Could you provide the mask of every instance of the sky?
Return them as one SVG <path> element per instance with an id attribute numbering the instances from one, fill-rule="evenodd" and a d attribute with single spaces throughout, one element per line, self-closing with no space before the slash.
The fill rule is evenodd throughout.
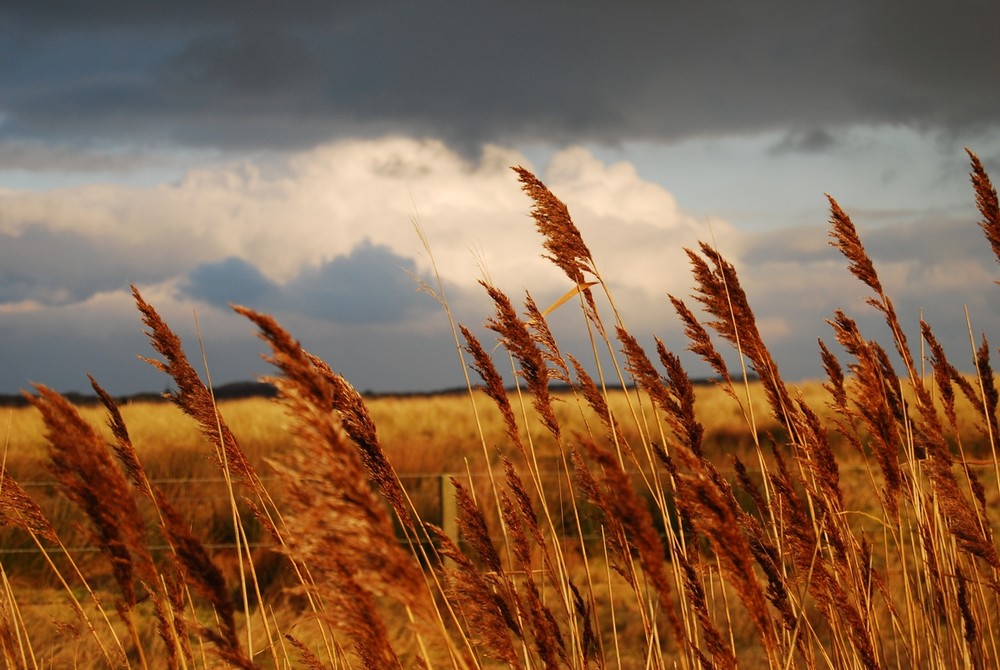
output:
<path id="1" fill-rule="evenodd" d="M 1000 180 L 1000 3 L 982 0 L 805 3 L 769 2 L 485 3 L 220 0 L 9 0 L 0 5 L 0 394 L 42 383 L 64 392 L 88 389 L 87 372 L 114 394 L 163 391 L 171 382 L 138 357 L 153 355 L 129 291 L 133 283 L 179 335 L 200 370 L 217 385 L 271 373 L 252 325 L 229 308 L 238 303 L 269 314 L 362 391 L 433 391 L 465 383 L 443 307 L 419 285 L 434 282 L 432 256 L 454 315 L 491 345 L 496 340 L 482 326 L 492 307 L 477 281 L 485 276 L 520 304 L 528 292 L 544 308 L 572 287 L 547 260 L 511 166 L 525 165 L 568 205 L 630 330 L 646 345 L 656 336 L 678 353 L 687 345 L 667 294 L 689 299 L 693 286 L 684 249 L 709 240 L 736 266 L 766 340 L 788 381 L 821 377 L 817 338 L 833 343 L 827 320 L 839 306 L 859 321 L 867 336 L 886 342 L 884 329 L 863 302 L 867 294 L 828 243 L 829 193 L 851 216 L 916 347 L 920 314 L 930 323 L 958 368 L 971 361 L 966 309 L 974 332 L 1000 337 L 1000 269 L 978 227 L 965 146 Z M 585 359 L 589 350 L 579 314 L 568 304 L 552 314 L 553 327 L 565 350 Z M 698 361 L 685 355 L 692 376 L 708 374 Z"/>

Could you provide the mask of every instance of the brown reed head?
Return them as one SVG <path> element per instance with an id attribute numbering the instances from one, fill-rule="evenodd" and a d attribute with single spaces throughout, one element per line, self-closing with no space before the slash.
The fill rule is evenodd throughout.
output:
<path id="1" fill-rule="evenodd" d="M 516 360 L 519 366 L 518 374 L 523 378 L 532 396 L 532 401 L 544 425 L 553 435 L 558 442 L 560 438 L 561 430 L 552 407 L 553 400 L 549 389 L 550 373 L 541 350 L 524 321 L 518 316 L 509 299 L 500 289 L 485 281 L 479 281 L 495 304 L 496 315 L 486 320 L 486 327 L 497 333 L 502 344 Z"/>
<path id="2" fill-rule="evenodd" d="M 49 468 L 60 484 L 64 494 L 80 508 L 91 522 L 94 540 L 109 562 L 128 609 L 136 604 L 136 577 L 150 581 L 155 572 L 145 537 L 145 525 L 122 471 L 116 466 L 101 437 L 66 398 L 43 385 L 35 385 L 36 395 L 26 394 L 26 398 L 41 412 L 46 425 L 50 459 Z"/>
<path id="3" fill-rule="evenodd" d="M 742 355 L 746 356 L 759 376 L 775 418 L 782 423 L 794 434 L 795 426 L 791 416 L 794 408 L 777 366 L 760 334 L 755 316 L 734 266 L 715 249 L 703 241 L 700 245 L 701 255 L 689 249 L 685 249 L 690 261 L 697 291 L 694 297 L 714 319 L 707 324 L 727 341 Z M 696 328 L 687 327 L 698 340 L 692 340 L 700 350 L 706 350 L 707 336 Z"/>
<path id="4" fill-rule="evenodd" d="M 979 224 L 991 246 L 1000 263 L 1000 206 L 998 200 L 997 192 L 977 155 L 966 147 L 972 165 L 971 180 L 973 185 L 977 207 L 983 217 Z"/>
<path id="5" fill-rule="evenodd" d="M 514 167 L 523 190 L 530 196 L 534 204 L 531 212 L 538 230 L 544 236 L 543 246 L 549 253 L 546 257 L 563 270 L 576 285 L 585 284 L 585 273 L 596 276 L 592 255 L 573 221 L 565 204 L 553 194 L 533 173 L 522 167 Z"/>
<path id="6" fill-rule="evenodd" d="M 184 412 L 196 420 L 203 435 L 220 448 L 222 453 L 216 458 L 220 468 L 224 464 L 235 477 L 254 491 L 261 492 L 260 481 L 252 465 L 224 419 L 218 411 L 212 392 L 203 382 L 184 352 L 181 340 L 169 327 L 153 307 L 143 299 L 137 287 L 132 285 L 132 293 L 143 320 L 148 329 L 147 334 L 154 349 L 164 357 L 163 361 L 142 357 L 140 358 L 171 377 L 177 385 L 177 391 L 166 394 Z"/>
<path id="7" fill-rule="evenodd" d="M 732 387 L 731 377 L 723 358 L 712 342 L 708 332 L 695 316 L 689 307 L 680 299 L 672 295 L 668 296 L 684 327 L 684 331 L 688 341 L 688 350 L 697 355 L 708 364 L 723 382 L 723 387 L 727 389 Z"/>
<path id="8" fill-rule="evenodd" d="M 58 541 L 55 530 L 41 509 L 17 480 L 16 481 L 5 468 L 0 475 L 0 526 L 12 526 L 20 528 L 26 532 L 39 536 L 54 544 Z"/>
<path id="9" fill-rule="evenodd" d="M 325 361 L 314 355 L 305 353 L 313 365 L 327 380 L 332 390 L 332 408 L 340 419 L 341 426 L 357 447 L 369 479 L 389 502 L 401 522 L 412 528 L 415 526 L 415 521 L 406 503 L 406 496 L 396 471 L 386 456 L 378 436 L 375 423 L 361 394 L 341 375 L 334 372 Z"/>
<path id="10" fill-rule="evenodd" d="M 117 403 L 114 399 L 92 376 L 88 375 L 91 385 L 108 412 L 108 424 L 115 439 L 114 449 L 119 461 L 122 465 L 134 488 L 143 495 L 150 496 L 149 484 L 143 467 L 140 461 L 130 438 L 128 429 L 122 416 Z"/>
<path id="11" fill-rule="evenodd" d="M 520 437 L 516 419 L 501 376 L 497 370 L 491 358 L 482 345 L 479 339 L 464 325 L 459 325 L 460 330 L 466 343 L 464 348 L 472 356 L 473 361 L 469 366 L 478 373 L 482 381 L 479 387 L 495 403 L 501 414 L 507 435 L 511 442 L 520 452 L 524 453 L 524 447 Z"/>
<path id="12" fill-rule="evenodd" d="M 830 221 L 831 227 L 829 235 L 832 239 L 830 244 L 838 249 L 849 261 L 848 269 L 856 277 L 878 294 L 883 296 L 883 290 L 873 263 L 866 251 L 851 219 L 832 196 L 827 194 L 831 210 Z"/>

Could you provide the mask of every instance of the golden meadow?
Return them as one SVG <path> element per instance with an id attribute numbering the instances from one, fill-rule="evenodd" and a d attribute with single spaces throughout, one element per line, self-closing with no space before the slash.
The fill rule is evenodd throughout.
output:
<path id="1" fill-rule="evenodd" d="M 192 362 L 202 360 L 133 288 L 135 301 L 152 346 L 149 361 L 172 380 L 169 402 L 117 403 L 92 381 L 101 403 L 79 407 L 42 385 L 32 390 L 28 407 L 7 410 L 0 497 L 0 646 L 7 667 L 250 668 L 987 668 L 1000 666 L 1000 562 L 994 537 L 1000 470 L 996 449 L 998 394 L 986 338 L 974 345 L 975 374 L 962 374 L 948 359 L 969 360 L 969 352 L 943 352 L 930 326 L 921 322 L 921 342 L 907 341 L 895 308 L 848 214 L 830 199 L 830 239 L 894 336 L 884 343 L 866 339 L 851 315 L 836 310 L 829 320 L 845 360 L 819 345 L 826 380 L 794 386 L 784 383 L 733 266 L 709 244 L 690 251 L 694 301 L 670 296 L 692 352 L 711 366 L 717 381 L 696 385 L 662 342 L 645 351 L 629 332 L 597 263 L 561 201 L 527 170 L 517 167 L 545 252 L 575 288 L 553 309 L 578 310 L 593 350 L 563 352 L 531 296 L 516 305 L 498 286 L 482 283 L 496 310 L 485 319 L 500 344 L 481 342 L 462 324 L 452 323 L 456 346 L 469 373 L 467 392 L 439 396 L 365 398 L 270 317 L 238 306 L 268 346 L 279 398 L 217 401 Z M 971 151 L 972 186 L 986 239 L 1000 259 L 1000 215 L 995 188 Z M 510 370 L 518 385 L 506 389 L 498 369 Z M 432 286 L 450 320 L 442 289 Z M 734 349 L 742 366 L 726 367 Z"/>

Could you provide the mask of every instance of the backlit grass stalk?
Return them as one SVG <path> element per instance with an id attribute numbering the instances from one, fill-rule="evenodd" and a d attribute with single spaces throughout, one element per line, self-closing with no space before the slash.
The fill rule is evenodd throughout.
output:
<path id="1" fill-rule="evenodd" d="M 245 529 L 238 510 L 232 477 L 249 489 L 262 503 L 253 510 L 265 513 L 267 525 L 274 527 L 265 502 L 266 492 L 254 468 L 218 410 L 211 384 L 204 383 L 186 356 L 180 339 L 161 318 L 154 308 L 143 299 L 137 287 L 132 286 L 133 297 L 148 329 L 147 336 L 152 346 L 165 360 L 142 358 L 151 365 L 171 377 L 177 385 L 177 391 L 166 394 L 181 410 L 196 420 L 202 433 L 215 447 L 215 457 L 225 481 L 234 535 L 236 540 L 241 594 L 244 610 L 250 612 L 245 571 L 252 570 L 252 561 L 244 550 Z M 252 625 L 248 616 L 246 628 L 247 647 L 252 653 L 253 645 Z"/>
<path id="2" fill-rule="evenodd" d="M 48 438 L 51 446 L 50 466 L 66 497 L 73 501 L 91 521 L 94 539 L 109 565 L 123 597 L 115 604 L 131 637 L 142 667 L 147 667 L 145 654 L 136 629 L 133 612 L 137 602 L 136 581 L 147 584 L 155 583 L 156 570 L 146 542 L 146 529 L 125 477 L 115 464 L 100 437 L 65 398 L 44 386 L 36 384 L 37 395 L 25 396 L 43 414 L 48 430 Z"/>
<path id="3" fill-rule="evenodd" d="M 4 468 L 0 476 L 0 523 L 17 527 L 27 533 L 39 551 L 45 562 L 68 595 L 74 612 L 84 623 L 99 649 L 102 657 L 109 667 L 120 667 L 122 660 L 113 660 L 112 653 L 120 654 L 119 659 L 125 659 L 124 647 L 115 632 L 107 613 L 65 546 L 57 536 L 54 529 L 39 507 L 16 481 L 12 479 Z M 106 646 L 92 620 L 87 614 L 72 588 L 53 560 L 48 548 L 42 543 L 42 539 L 58 547 L 67 560 L 106 624 L 117 647 L 110 652 Z"/>
<path id="4" fill-rule="evenodd" d="M 330 378 L 273 319 L 244 308 L 236 309 L 259 327 L 259 335 L 272 347 L 270 362 L 282 371 L 282 377 L 271 379 L 291 415 L 297 420 L 293 433 L 300 449 L 274 466 L 283 477 L 292 513 L 287 522 L 291 525 L 290 551 L 307 565 L 316 580 L 313 588 L 335 612 L 325 616 L 353 639 L 357 654 L 372 667 L 396 667 L 399 663 L 374 604 L 374 597 L 391 596 L 405 607 L 419 612 L 418 621 L 430 611 L 423 579 L 413 559 L 395 541 L 391 521 L 370 490 L 359 451 L 347 445 L 342 424 L 331 411 L 336 393 L 344 391 L 330 383 Z M 378 472 L 372 483 L 393 481 L 391 472 Z M 386 466 L 379 460 L 369 460 L 370 464 Z M 317 479 L 302 480 L 307 472 Z M 375 452 L 367 451 L 369 459 L 377 458 Z"/>
<path id="5" fill-rule="evenodd" d="M 6 572 L 0 563 L 0 647 L 8 667 L 38 668 L 38 664 L 28 631 Z"/>
<path id="6" fill-rule="evenodd" d="M 177 385 L 177 391 L 166 394 L 182 411 L 197 421 L 200 431 L 215 448 L 214 456 L 225 481 L 233 528 L 238 546 L 238 566 L 241 574 L 240 587 L 245 610 L 249 613 L 249 603 L 246 590 L 248 582 L 243 576 L 245 570 L 251 571 L 251 582 L 259 597 L 259 590 L 246 538 L 245 528 L 237 506 L 234 480 L 247 488 L 253 498 L 247 500 L 253 513 L 278 542 L 283 545 L 280 515 L 275 504 L 233 433 L 219 411 L 211 387 L 203 382 L 187 358 L 180 339 L 162 319 L 153 306 L 143 299 L 137 287 L 132 286 L 133 297 L 148 329 L 147 335 L 153 348 L 164 357 L 163 361 L 142 357 L 145 361 L 171 377 Z M 296 575 L 303 584 L 310 578 L 302 565 L 295 565 Z M 252 650 L 252 635 L 249 623 L 247 627 L 248 647 Z M 318 604 L 310 600 L 315 611 Z M 273 649 L 273 640 L 269 646 Z"/>
<path id="7" fill-rule="evenodd" d="M 607 386 L 598 349 L 598 342 L 607 349 L 619 382 L 625 395 L 634 425 L 639 431 L 646 462 L 641 463 L 618 431 L 613 428 L 615 420 L 608 411 L 606 402 L 597 400 L 598 392 L 584 393 L 589 403 L 609 427 L 619 463 L 623 467 L 627 459 L 636 466 L 647 487 L 658 503 L 666 528 L 670 528 L 663 487 L 659 480 L 648 429 L 640 418 L 610 337 L 602 321 L 590 287 L 595 283 L 601 286 L 615 316 L 616 331 L 620 334 L 627 332 L 609 289 L 597 270 L 594 260 L 569 214 L 568 208 L 536 177 L 526 169 L 519 167 L 515 169 L 524 191 L 533 199 L 532 215 L 543 238 L 543 245 L 550 253 L 547 258 L 559 267 L 576 286 L 601 389 L 600 395 L 607 399 Z M 677 566 L 672 564 L 676 582 L 681 579 Z M 671 545 L 678 545 L 676 538 L 670 538 Z M 574 363 L 578 376 L 582 368 Z M 587 281 L 588 275 L 597 281 Z"/>

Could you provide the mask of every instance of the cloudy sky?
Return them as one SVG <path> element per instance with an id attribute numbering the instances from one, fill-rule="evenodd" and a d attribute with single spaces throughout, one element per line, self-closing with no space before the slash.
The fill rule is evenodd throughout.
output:
<path id="1" fill-rule="evenodd" d="M 113 393 L 163 390 L 169 382 L 135 356 L 151 354 L 127 287 L 133 282 L 179 333 L 197 361 L 200 328 L 213 383 L 245 380 L 268 371 L 252 327 L 226 306 L 236 302 L 272 314 L 309 348 L 364 390 L 435 390 L 461 384 L 462 374 L 442 309 L 415 286 L 432 275 L 412 221 L 420 220 L 458 318 L 478 330 L 491 308 L 475 281 L 484 274 L 516 299 L 529 291 L 543 307 L 568 290 L 567 280 L 540 258 L 541 248 L 510 165 L 528 166 L 567 203 L 632 330 L 647 343 L 655 333 L 678 351 L 685 345 L 665 294 L 689 295 L 692 287 L 683 248 L 711 238 L 737 266 L 775 356 L 790 380 L 819 376 L 816 338 L 833 339 L 824 321 L 838 305 L 860 319 L 871 338 L 884 336 L 863 305 L 865 293 L 827 243 L 827 192 L 852 216 L 914 338 L 921 309 L 960 366 L 970 358 L 963 307 L 968 305 L 974 329 L 1000 337 L 1000 271 L 977 227 L 965 145 L 1000 179 L 1000 5 L 993 1 L 788 3 L 782 2 L 503 3 L 267 1 L 8 0 L 0 8 L 0 392 L 15 392 L 35 380 L 65 391 L 85 388 L 88 370 Z M 553 319 L 567 349 L 586 356 L 579 316 L 566 307 Z"/>

